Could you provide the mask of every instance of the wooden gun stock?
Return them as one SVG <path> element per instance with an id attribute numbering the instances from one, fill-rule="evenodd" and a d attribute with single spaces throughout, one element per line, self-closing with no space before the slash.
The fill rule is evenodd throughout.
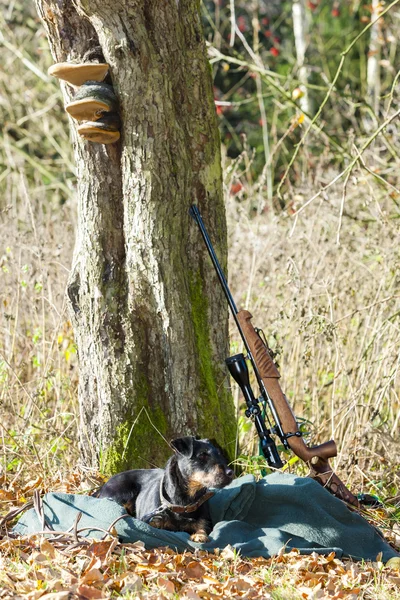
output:
<path id="1" fill-rule="evenodd" d="M 345 486 L 333 471 L 329 464 L 328 459 L 337 456 L 336 443 L 332 440 L 316 446 L 310 447 L 305 444 L 291 408 L 283 392 L 279 383 L 280 374 L 270 355 L 269 351 L 251 323 L 252 315 L 248 310 L 239 310 L 236 316 L 247 342 L 257 368 L 258 374 L 274 406 L 279 418 L 283 432 L 284 439 L 295 454 L 310 466 L 310 476 L 329 489 L 334 495 L 359 508 L 359 503 L 357 499 Z"/>

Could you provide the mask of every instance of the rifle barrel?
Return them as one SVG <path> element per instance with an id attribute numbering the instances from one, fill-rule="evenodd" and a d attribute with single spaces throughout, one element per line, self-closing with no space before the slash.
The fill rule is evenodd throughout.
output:
<path id="1" fill-rule="evenodd" d="M 196 222 L 199 228 L 205 243 L 214 267 L 219 279 L 228 302 L 237 327 L 240 334 L 249 359 L 251 363 L 262 395 L 270 409 L 274 419 L 276 432 L 285 447 L 288 447 L 284 432 L 272 400 L 269 395 L 264 383 L 261 377 L 247 340 L 237 316 L 238 312 L 236 305 L 229 289 L 228 285 L 205 226 L 197 206 L 193 204 L 190 209 L 189 213 Z M 269 440 L 265 438 L 264 432 L 268 437 L 271 432 L 265 428 L 265 424 L 261 427 L 261 420 L 259 416 L 256 420 L 256 428 L 262 442 L 264 441 L 263 452 L 268 454 L 267 460 L 272 460 L 270 452 L 274 452 L 274 462 L 270 465 L 280 468 L 282 464 L 276 449 L 272 450 L 264 445 L 271 446 Z M 233 358 L 226 360 L 228 368 L 233 376 L 232 372 L 229 366 Z M 271 439 L 272 444 L 275 446 Z"/>
<path id="2" fill-rule="evenodd" d="M 237 316 L 238 310 L 231 294 L 226 280 L 205 226 L 198 208 L 193 204 L 190 209 L 190 214 L 196 222 L 199 228 L 206 245 L 208 251 L 214 267 L 221 284 L 229 305 L 237 327 L 243 341 L 248 356 L 252 364 L 256 377 L 261 389 L 261 379 L 247 340 Z"/>
<path id="3" fill-rule="evenodd" d="M 196 221 L 204 240 L 211 259 L 213 264 L 232 312 L 234 316 L 238 313 L 237 307 L 231 294 L 228 285 L 212 244 L 199 211 L 196 205 L 192 205 L 190 209 L 190 214 L 194 219 Z"/>

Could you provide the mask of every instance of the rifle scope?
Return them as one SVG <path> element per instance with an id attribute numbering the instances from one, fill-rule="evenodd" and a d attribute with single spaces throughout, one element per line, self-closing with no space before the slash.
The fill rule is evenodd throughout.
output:
<path id="1" fill-rule="evenodd" d="M 228 370 L 241 389 L 247 405 L 246 416 L 250 418 L 254 418 L 254 422 L 260 439 L 260 443 L 263 454 L 269 466 L 278 469 L 282 468 L 283 464 L 278 452 L 274 441 L 270 436 L 270 431 L 266 428 L 264 420 L 261 415 L 260 407 L 258 401 L 255 397 L 250 385 L 248 368 L 243 354 L 242 353 L 229 357 L 225 360 Z"/>
<path id="2" fill-rule="evenodd" d="M 248 368 L 243 354 L 238 354 L 227 358 L 225 361 L 228 369 L 232 377 L 240 387 L 246 401 L 248 408 L 248 412 L 247 416 L 251 416 L 257 414 L 256 410 L 253 409 L 257 407 L 259 412 L 258 402 L 257 401 L 250 385 Z"/>

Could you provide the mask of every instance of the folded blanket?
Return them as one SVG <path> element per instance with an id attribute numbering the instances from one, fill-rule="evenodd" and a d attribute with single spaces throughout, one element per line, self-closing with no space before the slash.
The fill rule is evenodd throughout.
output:
<path id="1" fill-rule="evenodd" d="M 161 546 L 169 546 L 180 552 L 200 548 L 211 551 L 216 548 L 222 549 L 229 544 L 238 550 L 243 556 L 268 558 L 276 554 L 283 548 L 288 552 L 295 547 L 303 554 L 314 552 L 325 554 L 335 551 L 337 557 L 347 556 L 357 560 L 366 559 L 375 560 L 380 552 L 384 562 L 399 555 L 366 520 L 356 513 L 349 510 L 343 502 L 333 496 L 312 479 L 298 477 L 277 472 L 257 482 L 249 475 L 237 479 L 224 489 L 216 491 L 215 496 L 209 500 L 213 527 L 208 544 L 199 544 L 191 541 L 187 533 L 177 533 L 156 529 L 132 517 L 125 517 L 114 524 L 121 542 L 134 542 L 140 539 L 149 549 Z M 84 529 L 79 535 L 100 538 L 114 521 L 125 514 L 125 509 L 113 501 L 86 496 L 57 493 L 48 493 L 43 498 L 46 521 L 57 531 L 66 531 L 74 525 L 78 513 L 82 512 L 77 531 Z M 21 535 L 34 533 L 43 530 L 35 509 L 30 509 L 19 521 L 13 531 Z"/>

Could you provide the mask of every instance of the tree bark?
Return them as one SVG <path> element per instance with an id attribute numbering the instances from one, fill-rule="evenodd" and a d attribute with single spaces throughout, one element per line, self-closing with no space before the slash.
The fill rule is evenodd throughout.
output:
<path id="1" fill-rule="evenodd" d="M 223 360 L 228 354 L 227 307 L 199 235 L 188 213 L 190 204 L 197 201 L 224 266 L 227 258 L 226 224 L 222 193 L 220 143 L 213 100 L 211 75 L 202 34 L 198 3 L 191 0 L 34 0 L 45 27 L 55 61 L 78 60 L 99 45 L 110 68 L 114 89 L 119 99 L 122 128 L 120 142 L 107 146 L 87 142 L 77 136 L 75 122 L 70 122 L 78 175 L 78 222 L 76 247 L 67 291 L 79 357 L 80 443 L 84 462 L 110 473 L 135 466 L 162 465 L 170 450 L 161 438 L 191 433 L 216 438 L 223 446 L 233 449 L 235 436 L 234 410 Z M 62 84 L 65 102 L 73 96 L 72 87 Z"/>
<path id="2" fill-rule="evenodd" d="M 307 14 L 304 0 L 294 0 L 292 8 L 293 24 L 298 72 L 298 77 L 301 83 L 301 89 L 303 94 L 299 101 L 301 109 L 308 115 L 311 111 L 309 95 L 307 86 L 309 77 L 309 69 L 305 62 L 305 57 L 307 46 L 307 40 L 309 29 L 309 20 Z"/>
<path id="3" fill-rule="evenodd" d="M 381 85 L 380 71 L 381 37 L 382 19 L 378 19 L 379 15 L 382 10 L 382 3 L 378 0 L 372 0 L 371 11 L 371 21 L 375 21 L 370 29 L 370 40 L 367 65 L 367 100 L 371 107 L 377 119 L 379 115 Z M 371 125 L 369 129 L 376 125 L 370 120 Z"/>

